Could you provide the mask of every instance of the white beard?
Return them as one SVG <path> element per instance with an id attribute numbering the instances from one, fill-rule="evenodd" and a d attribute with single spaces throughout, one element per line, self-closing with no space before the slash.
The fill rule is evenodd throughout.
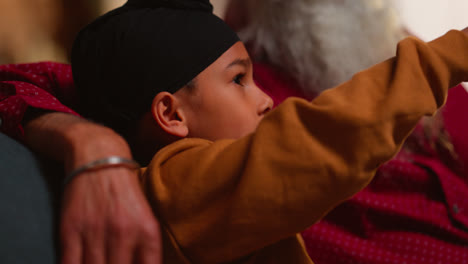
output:
<path id="1" fill-rule="evenodd" d="M 396 50 L 396 44 L 403 36 L 403 31 L 395 11 L 392 6 L 392 0 L 249 0 L 249 6 L 251 23 L 239 34 L 246 43 L 252 44 L 252 54 L 255 60 L 265 61 L 285 71 L 294 77 L 306 93 L 310 94 L 317 93 L 341 83 L 349 79 L 356 73 L 394 55 Z"/>

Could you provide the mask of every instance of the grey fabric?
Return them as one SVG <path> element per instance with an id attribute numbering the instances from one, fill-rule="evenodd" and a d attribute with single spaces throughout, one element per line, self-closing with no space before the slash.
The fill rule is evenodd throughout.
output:
<path id="1" fill-rule="evenodd" d="M 56 223 L 57 217 L 57 190 L 59 190 L 59 181 L 54 180 L 51 176 L 57 173 L 45 169 L 43 165 L 45 161 L 39 161 L 32 152 L 16 141 L 0 133 L 0 263 L 4 264 L 41 263 L 57 263 Z"/>

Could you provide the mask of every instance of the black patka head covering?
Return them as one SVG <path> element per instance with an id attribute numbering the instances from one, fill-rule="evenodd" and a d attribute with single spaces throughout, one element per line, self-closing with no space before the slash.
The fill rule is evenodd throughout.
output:
<path id="1" fill-rule="evenodd" d="M 157 93 L 162 91 L 175 92 L 184 86 L 211 64 L 240 39 L 221 19 L 212 14 L 213 7 L 208 0 L 129 0 L 126 4 L 102 16 L 83 29 L 78 35 L 72 50 L 72 70 L 80 100 L 82 113 L 87 117 L 121 131 L 141 117 L 143 113 L 150 110 L 152 100 Z"/>

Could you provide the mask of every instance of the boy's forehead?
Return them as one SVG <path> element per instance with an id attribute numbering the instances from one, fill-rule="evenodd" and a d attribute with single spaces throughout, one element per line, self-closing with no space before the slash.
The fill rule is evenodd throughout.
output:
<path id="1" fill-rule="evenodd" d="M 250 67 L 252 64 L 250 58 L 238 58 L 236 59 L 230 63 L 227 67 L 228 68 L 236 66 Z"/>
<path id="2" fill-rule="evenodd" d="M 231 75 L 241 69 L 247 70 L 252 68 L 252 62 L 250 57 L 243 44 L 240 40 L 225 52 L 214 62 L 206 68 L 189 83 L 195 87 L 200 82 L 204 83 L 207 82 L 211 82 L 216 79 L 223 78 L 227 76 L 232 77 Z"/>
<path id="3" fill-rule="evenodd" d="M 216 60 L 213 64 L 217 65 L 225 69 L 229 69 L 236 66 L 250 67 L 252 64 L 250 57 L 244 45 L 241 41 L 239 41 L 231 47 L 221 56 Z"/>

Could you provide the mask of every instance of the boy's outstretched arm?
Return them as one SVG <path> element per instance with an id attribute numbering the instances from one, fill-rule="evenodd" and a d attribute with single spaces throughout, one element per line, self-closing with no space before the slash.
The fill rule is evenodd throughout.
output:
<path id="1" fill-rule="evenodd" d="M 141 190 L 136 172 L 123 167 L 113 167 L 82 173 L 72 180 L 65 189 L 62 205 L 60 232 L 62 251 L 62 263 L 69 264 L 90 263 L 94 264 L 115 263 L 142 263 L 146 264 L 161 263 L 161 256 L 162 252 L 158 224 Z M 67 173 L 89 162 L 114 155 L 132 159 L 128 144 L 118 135 L 109 129 L 69 114 L 61 113 L 48 113 L 31 120 L 25 125 L 25 140 L 32 149 L 60 161 L 65 162 L 65 168 Z"/>
<path id="2" fill-rule="evenodd" d="M 187 139 L 176 142 L 159 152 L 149 166 L 144 178 L 148 194 L 152 199 L 164 232 L 173 247 L 190 260 L 200 263 L 221 263 L 236 260 L 280 241 L 295 243 L 294 234 L 303 230 L 324 216 L 328 211 L 366 186 L 379 166 L 395 155 L 412 129 L 423 115 L 432 115 L 445 101 L 448 88 L 468 79 L 468 32 L 453 31 L 430 43 L 425 43 L 415 38 L 408 38 L 399 44 L 397 56 L 356 75 L 349 81 L 333 89 L 324 92 L 312 102 L 299 99 L 290 99 L 268 114 L 262 121 L 254 133 L 239 140 L 228 140 L 213 142 L 197 139 Z"/>

